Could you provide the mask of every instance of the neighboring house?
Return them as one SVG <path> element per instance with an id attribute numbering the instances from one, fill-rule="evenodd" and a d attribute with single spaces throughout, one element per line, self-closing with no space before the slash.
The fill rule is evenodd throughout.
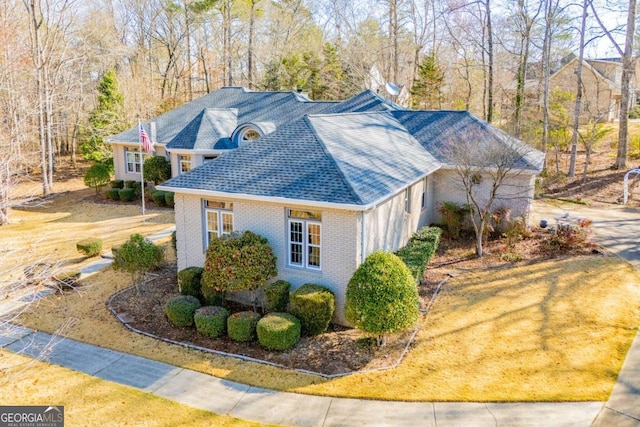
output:
<path id="1" fill-rule="evenodd" d="M 459 140 L 471 138 L 479 144 L 496 141 L 508 147 L 519 147 L 522 143 L 466 112 L 405 110 L 384 100 L 370 91 L 366 91 L 347 101 L 326 105 L 321 113 L 306 113 L 280 124 L 257 140 L 227 147 L 224 154 L 162 184 L 158 188 L 174 192 L 178 267 L 203 266 L 209 240 L 234 231 L 250 230 L 267 238 L 278 258 L 278 278 L 290 281 L 295 288 L 305 283 L 315 283 L 329 287 L 336 295 L 336 321 L 344 324 L 344 306 L 346 285 L 359 264 L 374 250 L 395 251 L 404 245 L 415 230 L 438 219 L 437 206 L 444 201 L 465 202 L 464 192 L 460 189 L 452 160 L 442 148 L 454 146 Z M 536 176 L 542 168 L 542 153 L 533 150 L 518 163 L 518 171 L 501 190 L 501 199 L 512 208 L 513 215 L 527 215 Z M 225 110 L 212 121 L 220 123 L 220 117 L 233 122 L 234 112 Z M 166 149 L 173 153 L 173 143 L 181 132 L 177 131 Z M 208 106 L 206 112 L 218 113 L 220 107 Z M 230 124 L 225 130 L 233 143 Z M 185 135 L 199 136 L 198 132 L 184 131 Z M 186 137 L 181 142 L 191 146 Z M 243 126 L 238 119 L 234 126 Z"/>

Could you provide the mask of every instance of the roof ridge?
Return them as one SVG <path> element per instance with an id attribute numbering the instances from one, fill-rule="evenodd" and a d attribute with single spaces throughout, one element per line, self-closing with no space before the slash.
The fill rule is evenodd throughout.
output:
<path id="1" fill-rule="evenodd" d="M 334 167 L 340 177 L 342 181 L 349 190 L 351 194 L 358 202 L 358 204 L 363 204 L 365 203 L 361 196 L 357 192 L 340 167 L 334 158 L 329 152 L 325 144 L 319 136 L 313 124 L 310 119 L 309 114 L 302 119 L 307 123 L 307 124 L 313 135 L 315 140 L 317 141 L 321 148 L 325 156 L 331 163 Z"/>

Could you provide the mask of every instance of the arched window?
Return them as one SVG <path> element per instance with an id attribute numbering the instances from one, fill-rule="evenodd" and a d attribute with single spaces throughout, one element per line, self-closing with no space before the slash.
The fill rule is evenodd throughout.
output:
<path id="1" fill-rule="evenodd" d="M 237 144 L 239 146 L 246 142 L 254 141 L 260 139 L 264 134 L 257 128 L 249 125 L 245 125 L 237 129 L 235 133 L 234 140 Z"/>

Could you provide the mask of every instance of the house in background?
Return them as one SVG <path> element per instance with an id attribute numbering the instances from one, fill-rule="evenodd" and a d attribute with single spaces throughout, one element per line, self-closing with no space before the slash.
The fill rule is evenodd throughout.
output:
<path id="1" fill-rule="evenodd" d="M 241 111 L 235 112 L 232 105 L 206 107 L 209 122 L 207 129 L 218 138 L 213 147 L 226 137 L 224 155 L 192 167 L 187 173 L 178 174 L 157 188 L 174 192 L 178 267 L 203 266 L 209 240 L 236 231 L 250 230 L 268 239 L 278 259 L 279 279 L 289 280 L 295 288 L 305 283 L 316 283 L 330 288 L 336 296 L 336 322 L 344 324 L 344 307 L 346 286 L 357 266 L 375 250 L 395 251 L 404 245 L 416 230 L 437 220 L 437 206 L 444 201 L 467 202 L 455 170 L 455 160 L 446 154 L 458 142 L 471 139 L 479 145 L 497 143 L 516 151 L 523 143 L 464 111 L 409 111 L 390 103 L 368 90 L 348 100 L 338 103 L 320 103 L 315 107 L 302 103 L 305 112 L 269 128 L 259 120 L 243 121 Z M 535 176 L 542 170 L 543 154 L 528 149 L 506 184 L 501 187 L 499 196 L 515 215 L 527 215 L 534 188 Z M 202 129 L 202 114 L 197 113 L 165 144 L 172 157 L 183 149 L 194 155 L 214 154 L 188 141 L 206 136 L 186 128 Z M 234 141 L 234 130 L 243 129 L 243 123 L 250 123 L 261 138 Z M 271 106 L 254 101 L 252 114 Z M 226 127 L 214 125 L 224 121 L 230 122 Z M 189 148 L 178 148 L 177 140 Z"/>

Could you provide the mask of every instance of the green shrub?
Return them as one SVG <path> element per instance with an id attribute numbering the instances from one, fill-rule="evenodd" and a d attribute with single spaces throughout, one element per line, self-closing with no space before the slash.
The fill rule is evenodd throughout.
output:
<path id="1" fill-rule="evenodd" d="M 255 308 L 255 290 L 264 283 L 277 275 L 276 258 L 266 238 L 248 231 L 241 234 L 235 233 L 212 239 L 206 252 L 205 263 L 202 279 L 202 293 L 205 298 L 213 297 L 218 292 L 245 290 L 251 291 Z"/>
<path id="2" fill-rule="evenodd" d="M 400 249 L 397 254 L 403 261 L 409 269 L 415 280 L 419 282 L 424 275 L 425 270 L 429 262 L 436 253 L 442 232 L 441 228 L 435 227 L 423 227 L 412 236 L 406 246 Z"/>
<path id="3" fill-rule="evenodd" d="M 174 207 L 174 193 L 172 192 L 165 192 L 164 196 L 165 198 L 165 204 L 169 207 Z"/>
<path id="4" fill-rule="evenodd" d="M 419 316 L 419 299 L 416 286 L 410 271 L 398 256 L 380 251 L 376 251 L 367 257 L 365 261 L 358 267 L 348 284 L 346 292 L 345 315 L 346 319 L 359 329 L 365 332 L 377 335 L 379 344 L 383 346 L 386 342 L 386 334 L 403 331 L 415 325 Z"/>
<path id="5" fill-rule="evenodd" d="M 182 295 L 190 295 L 202 300 L 203 298 L 201 290 L 201 281 L 203 269 L 199 267 L 191 266 L 179 271 L 177 275 L 179 290 Z"/>
<path id="6" fill-rule="evenodd" d="M 127 202 L 133 201 L 135 198 L 135 190 L 132 188 L 124 188 L 118 190 L 118 193 L 120 200 Z"/>
<path id="7" fill-rule="evenodd" d="M 122 180 L 114 180 L 112 181 L 111 182 L 111 188 L 118 189 L 124 188 L 124 181 Z"/>
<path id="8" fill-rule="evenodd" d="M 289 301 L 289 292 L 291 286 L 289 282 L 283 280 L 279 280 L 263 286 L 263 289 L 265 297 L 264 306 L 265 312 L 285 312 Z"/>
<path id="9" fill-rule="evenodd" d="M 455 239 L 459 238 L 463 222 L 465 217 L 469 212 L 469 207 L 466 205 L 459 205 L 453 202 L 445 202 L 438 208 L 438 212 L 442 215 L 442 221 L 451 237 Z"/>
<path id="10" fill-rule="evenodd" d="M 303 333 L 310 336 L 317 335 L 325 331 L 328 327 L 335 310 L 335 298 L 332 292 L 325 287 L 314 284 L 305 284 L 290 294 L 289 308 L 289 312 L 299 319 L 301 324 Z"/>
<path id="11" fill-rule="evenodd" d="M 98 163 L 91 166 L 86 172 L 84 176 L 84 182 L 87 187 L 94 188 L 97 194 L 99 193 L 100 189 L 106 185 L 110 182 L 110 173 L 109 168 L 105 165 L 101 163 Z"/>
<path id="12" fill-rule="evenodd" d="M 240 342 L 246 342 L 255 340 L 256 326 L 260 318 L 260 315 L 252 311 L 242 311 L 230 315 L 227 319 L 227 331 L 228 335 L 232 340 Z"/>
<path id="13" fill-rule="evenodd" d="M 260 344 L 268 349 L 281 351 L 293 348 L 300 339 L 301 329 L 301 322 L 294 315 L 286 313 L 270 313 L 258 321 L 256 329 L 258 338 Z"/>
<path id="14" fill-rule="evenodd" d="M 116 201 L 120 199 L 119 194 L 119 189 L 117 188 L 112 188 L 108 190 L 107 190 L 105 194 L 107 198 L 108 199 Z"/>
<path id="15" fill-rule="evenodd" d="M 171 178 L 171 166 L 165 157 L 161 156 L 152 156 L 154 157 L 147 158 L 144 162 L 143 168 L 144 178 L 145 182 L 150 181 L 154 182 L 156 185 L 161 183 Z"/>
<path id="16" fill-rule="evenodd" d="M 134 180 L 126 180 L 124 183 L 124 188 L 130 188 L 135 189 L 137 183 L 139 186 L 139 182 Z"/>
<path id="17" fill-rule="evenodd" d="M 130 274 L 133 283 L 139 292 L 138 285 L 144 281 L 144 275 L 150 270 L 160 265 L 164 258 L 164 248 L 156 245 L 143 237 L 139 234 L 133 234 L 128 241 L 116 248 L 111 248 L 114 256 L 112 265 L 115 271 L 125 271 Z"/>
<path id="18" fill-rule="evenodd" d="M 226 329 L 227 319 L 229 315 L 229 311 L 220 306 L 207 306 L 197 309 L 194 315 L 194 321 L 198 332 L 211 338 L 216 338 L 222 335 Z"/>
<path id="19" fill-rule="evenodd" d="M 152 200 L 159 206 L 165 206 L 165 192 L 160 190 L 156 190 L 152 191 L 151 196 Z"/>
<path id="20" fill-rule="evenodd" d="M 92 257 L 96 256 L 100 254 L 103 246 L 102 240 L 97 238 L 87 238 L 77 242 L 76 247 L 79 252 L 84 255 L 88 257 Z"/>
<path id="21" fill-rule="evenodd" d="M 196 311 L 201 305 L 198 299 L 192 296 L 187 296 L 182 295 L 171 298 L 165 305 L 165 313 L 172 324 L 179 327 L 183 327 L 192 326 L 194 323 L 194 315 Z"/>

